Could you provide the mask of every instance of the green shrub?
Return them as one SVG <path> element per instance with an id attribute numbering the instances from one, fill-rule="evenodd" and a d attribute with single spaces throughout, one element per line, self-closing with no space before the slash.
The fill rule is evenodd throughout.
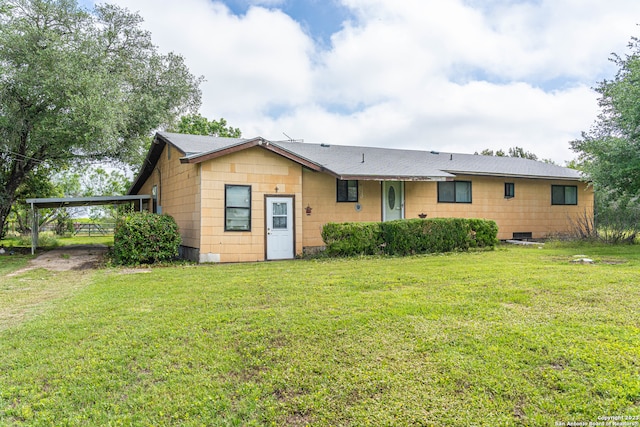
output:
<path id="1" fill-rule="evenodd" d="M 471 229 L 468 220 L 452 218 L 436 218 L 432 219 L 418 219 L 400 220 L 381 223 L 383 237 L 385 244 L 385 253 L 392 255 L 406 255 L 420 253 L 428 253 L 447 252 L 455 250 L 467 250 L 470 245 L 469 238 Z"/>
<path id="2" fill-rule="evenodd" d="M 168 215 L 160 215 L 143 212 L 129 214 L 119 219 L 116 224 L 114 234 L 113 259 L 115 264 L 124 265 L 135 265 L 145 263 L 152 263 L 173 260 L 178 254 L 178 250 L 181 240 L 175 219 Z"/>
<path id="3" fill-rule="evenodd" d="M 327 247 L 326 252 L 330 255 L 350 256 L 357 255 L 372 255 L 380 253 L 382 241 L 380 235 L 380 223 L 328 223 L 323 228 L 321 235 Z"/>
<path id="4" fill-rule="evenodd" d="M 494 248 L 498 241 L 497 237 L 498 231 L 498 227 L 496 222 L 491 220 L 477 219 L 468 219 L 471 231 L 471 235 L 470 246 L 480 248 Z"/>
<path id="5" fill-rule="evenodd" d="M 416 219 L 400 220 L 378 223 L 330 223 L 325 225 L 322 234 L 329 255 L 351 256 L 356 255 L 370 255 L 382 252 L 389 255 L 403 255 L 448 252 L 456 250 L 466 250 L 470 248 L 493 248 L 497 242 L 498 227 L 494 221 L 478 219 L 446 218 L 435 218 L 431 219 Z"/>

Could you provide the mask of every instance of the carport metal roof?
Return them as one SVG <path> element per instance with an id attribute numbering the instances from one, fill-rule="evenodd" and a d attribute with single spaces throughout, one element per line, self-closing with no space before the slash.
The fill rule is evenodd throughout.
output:
<path id="1" fill-rule="evenodd" d="M 138 201 L 142 207 L 142 201 L 151 199 L 151 195 L 130 195 L 126 196 L 109 196 L 87 197 L 46 198 L 38 198 L 26 199 L 26 202 L 31 205 L 32 208 L 51 208 L 74 207 L 78 207 L 104 205 L 123 204 L 131 203 L 137 201 Z"/>
<path id="2" fill-rule="evenodd" d="M 41 208 L 55 208 L 78 207 L 125 204 L 138 202 L 139 210 L 143 211 L 143 201 L 152 199 L 150 195 L 129 195 L 125 196 L 108 196 L 86 197 L 47 198 L 36 198 L 26 199 L 26 202 L 31 205 L 31 209 L 33 217 L 32 230 L 32 254 L 35 254 L 35 250 L 38 240 L 38 210 Z"/>

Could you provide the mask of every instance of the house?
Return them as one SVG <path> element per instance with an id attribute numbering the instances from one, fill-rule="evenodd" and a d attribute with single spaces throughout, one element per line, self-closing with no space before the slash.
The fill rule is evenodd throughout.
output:
<path id="1" fill-rule="evenodd" d="M 323 246 L 321 231 L 326 222 L 385 221 L 403 218 L 467 217 L 491 219 L 498 223 L 500 239 L 539 238 L 570 232 L 573 220 L 593 214 L 594 193 L 577 171 L 529 159 L 420 151 L 266 140 L 262 138 L 237 139 L 159 132 L 156 136 L 143 166 L 130 190 L 129 195 L 147 194 L 152 196 L 150 210 L 173 215 L 180 227 L 183 256 L 200 262 L 234 262 L 288 259 Z"/>

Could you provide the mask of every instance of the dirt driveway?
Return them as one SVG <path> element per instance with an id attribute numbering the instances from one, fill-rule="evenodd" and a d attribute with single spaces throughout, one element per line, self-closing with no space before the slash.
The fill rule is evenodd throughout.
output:
<path id="1" fill-rule="evenodd" d="M 30 261 L 28 266 L 10 274 L 12 276 L 20 274 L 26 271 L 42 268 L 55 271 L 84 270 L 94 268 L 101 263 L 109 247 L 102 245 L 73 245 L 54 249 L 43 253 Z"/>

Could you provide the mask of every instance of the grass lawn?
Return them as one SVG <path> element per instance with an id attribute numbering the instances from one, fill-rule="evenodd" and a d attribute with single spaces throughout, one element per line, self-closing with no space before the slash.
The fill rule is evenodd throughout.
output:
<path id="1" fill-rule="evenodd" d="M 548 245 L 542 249 L 527 247 L 500 247 L 494 251 L 399 258 L 368 258 L 345 260 L 312 260 L 245 264 L 63 272 L 36 270 L 9 277 L 5 274 L 20 267 L 19 258 L 0 257 L 0 322 L 0 352 L 0 425 L 64 425 L 305 426 L 554 426 L 612 422 L 602 417 L 619 417 L 616 422 L 640 423 L 640 246 L 584 246 Z M 571 264 L 574 254 L 594 258 L 595 265 Z"/>
<path id="2" fill-rule="evenodd" d="M 92 244 L 102 244 L 112 246 L 113 244 L 113 234 L 109 234 L 105 235 L 97 235 L 93 236 L 81 235 L 63 237 L 52 235 L 52 238 L 61 246 L 69 245 Z M 6 247 L 13 246 L 17 246 L 30 247 L 31 244 L 30 237 L 23 239 L 16 237 L 8 238 L 4 240 L 0 240 L 0 244 L 2 244 Z M 42 233 L 45 235 L 50 235 L 48 234 Z"/>
<path id="3" fill-rule="evenodd" d="M 60 246 L 79 245 L 98 245 L 113 246 L 114 236 L 112 235 L 85 236 L 78 236 L 68 237 L 59 237 L 56 239 Z"/>

